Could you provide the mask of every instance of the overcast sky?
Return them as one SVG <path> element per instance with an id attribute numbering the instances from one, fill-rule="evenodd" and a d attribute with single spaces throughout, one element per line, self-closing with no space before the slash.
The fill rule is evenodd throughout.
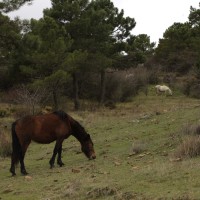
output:
<path id="1" fill-rule="evenodd" d="M 159 38 L 162 38 L 164 31 L 175 22 L 187 22 L 188 18 L 190 7 L 191 6 L 198 8 L 200 0 L 112 0 L 115 6 L 120 9 L 124 9 L 125 16 L 129 16 L 135 18 L 136 23 L 136 27 L 133 29 L 132 34 L 136 35 L 144 33 L 150 36 L 152 42 L 158 42 Z M 51 6 L 50 0 L 34 0 L 31 6 L 24 6 L 19 10 L 11 13 L 8 15 L 12 18 L 18 16 L 22 19 L 28 19 L 33 18 L 38 19 L 43 16 L 43 9 Z"/>

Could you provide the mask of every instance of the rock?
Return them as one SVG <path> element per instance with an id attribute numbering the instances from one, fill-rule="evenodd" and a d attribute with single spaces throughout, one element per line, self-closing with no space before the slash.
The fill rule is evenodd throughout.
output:
<path id="1" fill-rule="evenodd" d="M 114 162 L 115 166 L 120 166 L 121 164 L 122 163 L 116 161 Z"/>
<path id="2" fill-rule="evenodd" d="M 170 162 L 179 162 L 183 160 L 180 158 L 173 158 L 175 159 L 170 159 Z"/>
<path id="3" fill-rule="evenodd" d="M 135 170 L 139 169 L 139 166 L 133 166 L 132 169 Z"/>
<path id="4" fill-rule="evenodd" d="M 145 154 L 140 154 L 136 157 L 141 158 L 145 156 L 147 155 Z"/>
<path id="5" fill-rule="evenodd" d="M 25 178 L 24 176 L 25 180 L 29 181 L 33 179 L 32 178 L 31 176 L 25 176 Z"/>

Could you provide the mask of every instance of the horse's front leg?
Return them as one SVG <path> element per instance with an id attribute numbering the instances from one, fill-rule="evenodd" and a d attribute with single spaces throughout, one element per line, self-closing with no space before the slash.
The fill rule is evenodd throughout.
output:
<path id="1" fill-rule="evenodd" d="M 21 172 L 23 175 L 27 175 L 28 174 L 25 168 L 24 161 L 25 153 L 22 153 L 22 154 L 20 158 Z"/>
<path id="2" fill-rule="evenodd" d="M 62 150 L 62 143 L 60 147 L 58 150 L 57 164 L 61 167 L 65 164 L 63 163 L 61 158 Z"/>
<path id="3" fill-rule="evenodd" d="M 54 166 L 56 156 L 61 146 L 61 151 L 62 149 L 62 145 L 63 139 L 58 139 L 60 140 L 57 140 L 54 148 L 52 157 L 49 162 L 50 166 L 50 168 L 53 168 Z"/>
<path id="4" fill-rule="evenodd" d="M 58 151 L 57 146 L 57 141 L 53 151 L 53 154 L 49 162 L 51 170 L 54 166 L 55 160 L 56 155 Z"/>

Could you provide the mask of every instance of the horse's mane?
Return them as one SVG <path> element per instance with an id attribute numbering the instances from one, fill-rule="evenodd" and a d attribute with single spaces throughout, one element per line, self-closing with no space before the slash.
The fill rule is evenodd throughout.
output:
<path id="1" fill-rule="evenodd" d="M 66 113 L 64 111 L 60 110 L 58 111 L 54 111 L 53 114 L 57 115 L 61 120 L 65 120 L 68 119 L 70 123 L 73 133 L 74 136 L 79 138 L 81 137 L 85 137 L 83 138 L 87 137 L 88 134 L 87 133 L 84 128 L 81 124 Z M 80 132 L 81 134 L 79 137 Z"/>
<path id="2" fill-rule="evenodd" d="M 71 128 L 72 126 L 73 133 L 72 133 L 74 137 L 75 137 L 81 142 L 85 141 L 89 139 L 90 139 L 90 135 L 86 132 L 85 128 L 77 121 L 70 117 L 72 121 L 71 122 Z"/>

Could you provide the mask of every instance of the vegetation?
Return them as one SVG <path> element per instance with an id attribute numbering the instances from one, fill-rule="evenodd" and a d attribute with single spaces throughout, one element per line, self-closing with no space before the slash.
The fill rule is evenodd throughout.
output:
<path id="1" fill-rule="evenodd" d="M 124 10 L 119 11 L 110 0 L 100 0 L 90 1 L 86 0 L 76 1 L 56 1 L 52 0 L 52 8 L 44 10 L 44 15 L 40 20 L 21 21 L 17 18 L 14 22 L 4 15 L 4 12 L 9 11 L 8 7 L 8 3 L 14 7 L 9 10 L 17 8 L 28 1 L 3 1 L 0 18 L 2 22 L 0 38 L 1 40 L 1 51 L 0 62 L 2 78 L 0 84 L 2 90 L 14 87 L 20 84 L 24 84 L 31 88 L 34 94 L 39 82 L 42 87 L 49 87 L 48 96 L 51 96 L 51 103 L 55 110 L 60 108 L 59 102 L 59 98 L 64 95 L 74 99 L 74 109 L 80 109 L 80 99 L 94 99 L 103 105 L 115 94 L 107 95 L 108 91 L 111 86 L 109 72 L 119 70 L 126 70 L 131 68 L 135 68 L 142 64 L 148 70 L 147 74 L 160 74 L 164 72 L 176 72 L 178 76 L 188 76 L 188 79 L 183 86 L 182 91 L 187 95 L 199 98 L 198 90 L 199 86 L 199 9 L 191 7 L 190 10 L 189 21 L 184 23 L 175 23 L 166 30 L 163 38 L 155 49 L 155 42 L 150 43 L 150 38 L 147 34 L 132 35 L 131 31 L 136 25 L 134 18 L 124 17 Z M 116 98 L 115 101 L 123 101 L 131 95 L 137 95 L 137 89 L 135 93 L 129 91 L 125 92 L 125 97 Z M 159 81 L 158 78 L 149 77 L 145 84 Z M 138 89 L 143 87 L 145 83 L 141 83 Z M 171 86 L 172 82 L 166 82 Z M 51 81 L 51 85 L 47 82 Z"/>
<path id="2" fill-rule="evenodd" d="M 136 23 L 134 18 L 124 17 L 124 10 L 118 10 L 110 0 L 52 0 L 52 8 L 44 10 L 44 16 L 38 20 L 12 20 L 4 14 L 18 8 L 22 5 L 32 1 L 20 0 L 10 1 L 4 0 L 0 4 L 0 111 L 0 180 L 0 199 L 36 199 L 114 199 L 118 200 L 139 199 L 198 199 L 200 195 L 199 188 L 199 167 L 200 143 L 199 129 L 200 68 L 200 9 L 191 7 L 187 23 L 175 23 L 167 28 L 157 47 L 147 34 L 131 35 Z M 28 114 L 44 113 L 44 107 L 53 110 L 62 109 L 81 122 L 92 136 L 97 154 L 97 160 L 88 162 L 81 153 L 79 145 L 74 138 L 69 138 L 65 143 L 63 156 L 66 166 L 49 170 L 48 161 L 53 150 L 53 144 L 45 145 L 32 144 L 27 153 L 25 161 L 29 167 L 30 176 L 24 176 L 9 177 L 10 154 L 11 150 L 10 125 L 16 119 Z M 168 84 L 173 91 L 173 96 L 168 97 L 155 95 L 154 85 L 163 83 Z"/>
<path id="3" fill-rule="evenodd" d="M 17 20 L 14 22 L 8 19 L 6 23 L 15 23 L 18 28 L 22 32 L 18 32 L 19 38 L 17 47 L 11 52 L 9 52 L 9 65 L 2 64 L 8 70 L 7 74 L 9 82 L 6 83 L 0 88 L 4 89 L 19 84 L 34 84 L 35 81 L 46 82 L 47 77 L 56 78 L 55 74 L 59 71 L 68 74 L 66 80 L 61 82 L 66 87 L 63 87 L 63 92 L 70 97 L 74 99 L 74 105 L 75 109 L 80 109 L 81 81 L 87 81 L 82 79 L 84 73 L 91 74 L 97 74 L 97 79 L 95 84 L 98 85 L 98 92 L 95 97 L 102 106 L 106 101 L 106 90 L 109 83 L 106 79 L 108 69 L 116 69 L 129 68 L 135 66 L 139 63 L 143 62 L 153 53 L 154 43 L 150 44 L 150 39 L 147 35 L 143 34 L 136 36 L 131 36 L 130 31 L 134 28 L 136 23 L 134 19 L 129 17 L 124 17 L 124 10 L 119 11 L 110 0 L 99 0 L 90 2 L 86 0 L 76 1 L 52 1 L 52 8 L 44 10 L 44 17 L 38 20 L 24 21 Z M 59 96 L 56 91 L 59 84 L 51 90 L 53 98 L 53 104 L 55 109 L 59 108 L 58 101 Z M 120 53 L 124 51 L 130 52 L 129 60 L 126 58 Z M 125 58 L 128 61 L 126 66 L 120 64 Z M 71 85 L 69 92 L 64 90 Z M 3 47 L 7 54 L 9 50 Z M 84 92 L 91 92 L 84 89 Z M 3 8 L 2 10 L 2 18 L 3 17 Z"/>
<path id="4" fill-rule="evenodd" d="M 183 74 L 187 73 L 192 70 L 192 68 L 197 66 L 199 62 L 199 47 L 198 49 L 200 38 L 199 40 L 200 25 L 199 18 L 200 14 L 200 10 L 192 7 L 190 7 L 189 21 L 184 23 L 175 23 L 171 26 L 165 31 L 163 39 L 160 39 L 159 44 L 156 50 L 156 56 L 158 60 L 158 62 L 162 63 L 163 66 L 162 66 L 165 71 L 169 71 L 178 72 L 179 74 Z"/>
<path id="5" fill-rule="evenodd" d="M 80 145 L 75 138 L 71 137 L 63 143 L 63 161 L 66 165 L 61 168 L 57 166 L 53 169 L 49 169 L 49 160 L 53 150 L 54 144 L 43 145 L 32 143 L 29 148 L 25 159 L 27 169 L 30 173 L 27 177 L 21 176 L 19 168 L 17 168 L 17 177 L 10 177 L 9 166 L 10 168 L 10 157 L 5 158 L 1 158 L 0 166 L 0 176 L 1 180 L 0 187 L 0 197 L 3 199 L 16 199 L 16 193 L 18 198 L 25 199 L 28 197 L 31 199 L 56 199 L 60 198 L 87 199 L 191 199 L 198 199 L 200 194 L 198 189 L 199 179 L 199 161 L 200 157 L 174 157 L 174 155 L 184 139 L 179 138 L 191 135 L 182 131 L 190 128 L 189 124 L 193 125 L 191 130 L 195 130 L 199 122 L 199 100 L 188 98 L 182 95 L 178 95 L 178 91 L 174 91 L 177 96 L 169 97 L 162 96 L 156 97 L 153 88 L 149 88 L 149 94 L 147 97 L 142 92 L 132 102 L 117 104 L 116 108 L 111 110 L 103 108 L 99 108 L 95 112 L 85 111 L 74 112 L 73 109 L 67 111 L 84 126 L 91 135 L 94 142 L 97 158 L 95 161 L 88 161 L 80 151 Z M 32 196 L 29 195 L 31 190 Z"/>

